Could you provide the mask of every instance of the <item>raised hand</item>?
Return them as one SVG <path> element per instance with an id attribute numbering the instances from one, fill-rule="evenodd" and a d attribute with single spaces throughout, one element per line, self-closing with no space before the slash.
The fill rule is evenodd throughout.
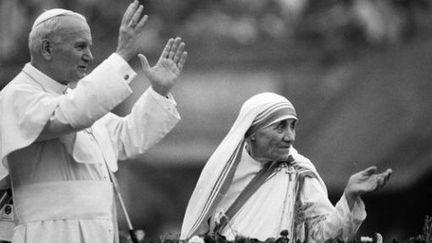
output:
<path id="1" fill-rule="evenodd" d="M 153 89 L 161 95 L 164 96 L 168 95 L 169 92 L 176 82 L 182 70 L 187 58 L 187 53 L 184 49 L 185 45 L 181 40 L 182 39 L 178 37 L 174 39 L 169 39 L 157 63 L 151 68 L 147 59 L 144 55 L 140 54 L 138 55 L 140 59 L 144 73 L 149 80 L 151 84 Z"/>
<path id="2" fill-rule="evenodd" d="M 344 191 L 344 193 L 348 201 L 348 204 L 351 204 L 350 207 L 355 199 L 361 195 L 366 193 L 371 192 L 383 187 L 387 182 L 392 174 L 392 170 L 388 169 L 382 173 L 377 173 L 377 169 L 375 166 L 371 166 L 371 167 L 352 175 L 348 181 L 347 185 Z"/>
<path id="3" fill-rule="evenodd" d="M 142 48 L 143 43 L 142 40 L 144 26 L 148 18 L 148 15 L 141 16 L 144 8 L 143 5 L 140 5 L 137 0 L 134 0 L 128 7 L 123 16 L 120 27 L 119 32 L 119 37 L 116 52 L 127 61 L 139 53 Z"/>

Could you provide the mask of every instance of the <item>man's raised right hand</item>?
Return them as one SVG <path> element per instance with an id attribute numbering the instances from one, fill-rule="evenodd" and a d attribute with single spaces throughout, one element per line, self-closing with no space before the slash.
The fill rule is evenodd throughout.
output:
<path id="1" fill-rule="evenodd" d="M 119 37 L 116 52 L 118 54 L 124 59 L 128 61 L 139 53 L 142 48 L 143 40 L 144 26 L 148 18 L 147 14 L 141 17 L 144 7 L 138 3 L 138 0 L 134 0 L 128 7 L 123 16 L 120 27 L 119 32 Z"/>

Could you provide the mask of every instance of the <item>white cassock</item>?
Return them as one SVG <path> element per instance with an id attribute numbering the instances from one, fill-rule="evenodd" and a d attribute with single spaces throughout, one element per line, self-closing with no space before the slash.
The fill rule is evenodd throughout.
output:
<path id="1" fill-rule="evenodd" d="M 74 243 L 101 243 L 118 242 L 118 232 L 113 187 L 109 177 L 108 169 L 114 172 L 118 169 L 117 160 L 131 159 L 143 154 L 146 150 L 158 142 L 173 128 L 180 118 L 172 98 L 162 97 L 150 88 L 144 92 L 126 117 L 121 117 L 109 112 L 127 98 L 132 92 L 128 84 L 136 75 L 127 62 L 114 53 L 92 72 L 80 81 L 75 89 L 67 91 L 67 87 L 53 80 L 27 63 L 21 73 L 0 92 L 0 152 L 1 157 L 0 172 L 0 180 L 10 173 L 14 198 L 16 225 L 12 242 L 21 243 L 59 242 Z M 70 133 L 55 134 L 56 123 L 59 127 L 70 126 Z M 53 125 L 50 134 L 41 134 L 48 122 Z M 53 137 L 36 141 L 40 135 Z"/>

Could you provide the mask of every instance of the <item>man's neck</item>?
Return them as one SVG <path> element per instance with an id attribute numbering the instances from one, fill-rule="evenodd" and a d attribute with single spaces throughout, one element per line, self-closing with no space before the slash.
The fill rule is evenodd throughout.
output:
<path id="1" fill-rule="evenodd" d="M 41 64 L 38 62 L 32 59 L 30 62 L 30 64 L 41 72 L 43 73 L 55 81 L 63 85 L 68 85 L 69 82 L 64 81 L 66 82 L 58 81 L 55 77 L 55 75 L 53 75 L 53 71 L 45 65 Z"/>

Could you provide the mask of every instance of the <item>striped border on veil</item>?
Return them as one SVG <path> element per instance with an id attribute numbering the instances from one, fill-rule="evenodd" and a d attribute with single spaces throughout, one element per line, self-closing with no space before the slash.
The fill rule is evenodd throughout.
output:
<path id="1" fill-rule="evenodd" d="M 236 120 L 228 133 L 219 145 L 206 163 L 190 199 L 187 207 L 182 226 L 181 234 L 180 238 L 184 240 L 189 238 L 193 235 L 205 233 L 206 229 L 204 225 L 216 208 L 224 196 L 233 179 L 235 171 L 240 160 L 245 141 L 245 136 L 247 132 L 253 124 L 260 127 L 269 125 L 278 121 L 291 118 L 297 119 L 294 107 L 285 97 L 272 93 L 267 92 L 255 95 L 248 99 L 242 106 Z"/>
<path id="2" fill-rule="evenodd" d="M 209 215 L 212 210 L 209 210 L 213 207 L 222 199 L 222 195 L 220 195 L 220 191 L 225 191 L 231 182 L 234 175 L 235 170 L 240 160 L 244 145 L 244 139 L 238 146 L 225 165 L 214 186 L 210 194 L 210 196 L 206 202 L 202 211 L 192 227 L 191 232 L 195 232 L 205 219 L 209 217 Z"/>

